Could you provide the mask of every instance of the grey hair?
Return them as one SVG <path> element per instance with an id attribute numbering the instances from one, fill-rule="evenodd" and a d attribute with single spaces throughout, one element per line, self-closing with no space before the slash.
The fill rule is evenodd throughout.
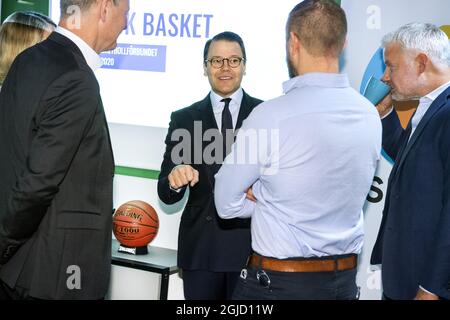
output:
<path id="1" fill-rule="evenodd" d="M 61 17 L 65 17 L 67 16 L 69 7 L 73 6 L 77 6 L 82 11 L 84 11 L 90 8 L 92 4 L 93 4 L 98 0 L 60 0 L 60 5 Z M 113 4 L 117 6 L 120 0 L 112 0 Z"/>
<path id="2" fill-rule="evenodd" d="M 404 25 L 397 30 L 384 36 L 382 43 L 383 47 L 391 43 L 398 43 L 403 49 L 415 49 L 426 54 L 435 62 L 450 65 L 450 42 L 446 33 L 436 26 L 429 23 L 419 23 L 415 22 Z"/>

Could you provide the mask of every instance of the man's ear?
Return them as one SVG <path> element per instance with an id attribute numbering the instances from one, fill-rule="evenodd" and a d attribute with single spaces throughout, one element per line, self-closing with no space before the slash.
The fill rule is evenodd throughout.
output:
<path id="1" fill-rule="evenodd" d="M 208 76 L 207 69 L 207 62 L 204 62 L 203 64 L 204 76 Z"/>
<path id="2" fill-rule="evenodd" d="M 289 54 L 291 58 L 293 58 L 298 54 L 300 46 L 300 42 L 298 37 L 296 33 L 291 31 L 289 34 L 288 45 Z"/>
<path id="3" fill-rule="evenodd" d="M 100 18 L 102 22 L 106 22 L 108 11 L 109 10 L 111 5 L 113 5 L 112 0 L 98 0 L 100 3 Z"/>
<path id="4" fill-rule="evenodd" d="M 348 39 L 346 38 L 344 43 L 343 50 L 345 50 L 347 48 L 348 44 Z"/>
<path id="5" fill-rule="evenodd" d="M 425 54 L 424 53 L 420 53 L 416 56 L 415 60 L 417 64 L 419 74 L 421 74 L 424 72 L 425 72 L 427 65 L 430 61 L 429 57 Z"/>

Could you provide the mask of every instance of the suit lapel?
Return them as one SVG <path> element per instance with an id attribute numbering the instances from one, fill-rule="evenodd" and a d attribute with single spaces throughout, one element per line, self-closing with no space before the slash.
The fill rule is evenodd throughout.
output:
<path id="1" fill-rule="evenodd" d="M 204 100 L 200 101 L 196 109 L 199 114 L 198 118 L 202 120 L 202 134 L 209 129 L 214 129 L 219 130 L 216 122 L 210 98 L 210 94 L 208 94 Z M 240 128 L 244 120 L 246 119 L 253 109 L 250 101 L 250 97 L 243 91 L 243 98 L 241 103 L 237 121 L 236 126 L 236 130 Z M 207 165 L 206 166 L 210 172 L 211 184 L 214 180 L 214 176 L 218 171 L 222 164 L 217 164 Z"/>
<path id="2" fill-rule="evenodd" d="M 413 145 L 418 139 L 423 131 L 426 125 L 431 119 L 435 113 L 439 110 L 447 103 L 450 97 L 450 87 L 442 94 L 436 99 L 427 111 L 422 119 L 419 123 L 411 138 L 408 143 L 408 135 L 398 155 L 399 160 L 395 162 L 388 180 L 388 186 L 386 194 L 388 195 L 385 202 L 382 219 L 380 227 L 380 232 L 376 241 L 375 248 L 382 245 L 382 241 L 386 223 L 388 218 L 389 211 L 391 189 L 400 167 L 404 162 L 407 155 Z M 381 257 L 375 258 L 374 252 L 372 255 L 372 259 L 381 261 Z M 411 131 L 411 119 L 408 125 L 409 129 L 406 131 Z M 381 247 L 378 248 L 381 250 Z"/>
<path id="3" fill-rule="evenodd" d="M 202 153 L 206 145 L 204 140 L 203 142 L 203 135 L 207 130 L 212 129 L 219 130 L 215 118 L 209 93 L 197 106 L 196 111 L 200 114 L 194 119 L 199 119 L 202 123 Z M 214 187 L 214 177 L 215 173 L 219 170 L 221 164 L 212 164 L 210 165 L 204 164 L 204 166 L 208 172 L 208 178 L 210 182 L 212 187 Z"/>
<path id="4" fill-rule="evenodd" d="M 411 118 L 404 133 L 404 138 L 400 141 L 403 141 L 399 150 L 393 167 L 391 171 L 390 178 L 388 179 L 392 180 L 395 176 L 400 163 L 400 159 L 402 159 L 402 155 L 403 155 L 408 143 L 408 139 L 411 133 L 412 127 L 412 118 Z"/>
<path id="5" fill-rule="evenodd" d="M 210 95 L 208 94 L 205 99 L 204 99 L 198 104 L 197 109 L 198 112 L 202 122 L 202 133 L 209 129 L 218 129 L 218 128 L 214 115 L 210 98 Z"/>
<path id="6" fill-rule="evenodd" d="M 412 147 L 417 141 L 423 132 L 428 123 L 433 117 L 436 113 L 438 111 L 446 104 L 449 98 L 450 94 L 450 87 L 442 93 L 431 105 L 423 117 L 420 121 L 418 125 L 410 139 L 401 155 L 398 166 L 399 168 L 403 164 L 408 154 Z"/>
<path id="7" fill-rule="evenodd" d="M 114 156 L 111 139 L 109 131 L 109 127 L 105 114 L 104 115 L 104 125 L 106 130 L 107 138 L 109 146 L 111 160 L 113 165 L 113 169 L 115 172 L 115 161 Z M 103 103 L 102 105 L 102 110 L 103 108 Z M 103 112 L 104 114 L 104 109 Z"/>
<path id="8" fill-rule="evenodd" d="M 252 110 L 251 104 L 249 102 L 249 96 L 243 90 L 243 96 L 242 101 L 240 107 L 239 113 L 235 130 L 237 130 L 240 128 L 241 128 L 243 121 L 248 117 Z"/>
<path id="9" fill-rule="evenodd" d="M 215 129 L 219 130 L 216 122 L 209 93 L 206 98 L 199 103 L 197 110 L 200 114 L 200 117 L 202 121 L 202 134 L 209 129 Z M 239 129 L 242 125 L 244 119 L 246 119 L 252 110 L 251 105 L 249 101 L 249 96 L 243 91 L 243 98 L 240 107 L 237 121 L 235 130 Z M 221 166 L 221 164 L 214 163 L 216 164 L 208 165 L 206 166 L 210 172 L 210 177 L 213 181 L 214 175 L 217 173 Z"/>
<path id="10" fill-rule="evenodd" d="M 200 113 L 200 116 L 202 120 L 203 125 L 203 130 L 205 131 L 209 129 L 218 129 L 213 110 L 209 94 L 205 99 L 200 102 L 197 108 Z M 243 98 L 241 103 L 237 121 L 236 126 L 236 130 L 240 128 L 244 120 L 248 117 L 251 112 L 253 108 L 250 102 L 250 97 L 243 91 Z"/>

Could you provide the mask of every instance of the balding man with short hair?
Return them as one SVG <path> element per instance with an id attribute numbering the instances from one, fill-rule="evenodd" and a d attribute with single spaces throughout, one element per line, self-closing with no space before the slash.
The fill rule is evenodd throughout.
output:
<path id="1" fill-rule="evenodd" d="M 0 143 L 2 150 L 0 161 L 0 292 L 0 299 L 104 299 L 109 285 L 111 256 L 112 202 L 112 186 L 114 171 L 114 163 L 109 134 L 98 83 L 93 71 L 101 66 L 100 52 L 115 48 L 118 36 L 126 26 L 130 0 L 61 0 L 62 17 L 58 27 L 47 40 L 23 52 L 15 61 L 3 85 L 0 97 Z"/>
<path id="2" fill-rule="evenodd" d="M 291 79 L 284 84 L 285 95 L 263 103 L 251 113 L 239 132 L 233 150 L 216 176 L 215 201 L 219 216 L 226 219 L 251 217 L 252 246 L 254 253 L 249 257 L 247 267 L 242 270 L 233 298 L 238 299 L 356 299 L 358 290 L 356 285 L 357 259 L 363 244 L 363 207 L 374 176 L 381 150 L 381 124 L 374 106 L 352 88 L 346 75 L 339 73 L 339 56 L 344 46 L 347 29 L 345 13 L 337 4 L 327 0 L 304 0 L 290 12 L 287 27 L 288 63 Z M 247 143 L 252 134 L 259 136 L 255 143 Z"/>

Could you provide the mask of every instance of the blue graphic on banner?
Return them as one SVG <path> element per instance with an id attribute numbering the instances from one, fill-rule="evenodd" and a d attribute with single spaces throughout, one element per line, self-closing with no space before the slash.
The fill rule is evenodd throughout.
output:
<path id="1" fill-rule="evenodd" d="M 379 48 L 372 57 L 363 76 L 360 89 L 361 94 L 362 94 L 365 88 L 370 77 L 373 76 L 379 79 L 381 79 L 382 78 L 386 68 L 386 66 L 384 62 L 384 50 L 381 48 Z"/>
<path id="2" fill-rule="evenodd" d="M 118 44 L 118 46 L 113 50 L 102 53 L 101 56 L 103 63 L 102 68 L 107 69 L 134 70 L 139 71 L 166 72 L 166 46 L 150 45 L 122 44 Z"/>
<path id="3" fill-rule="evenodd" d="M 371 76 L 375 76 L 376 78 L 381 79 L 382 78 L 386 68 L 384 61 L 384 50 L 380 47 L 375 53 L 371 59 L 363 76 L 360 89 L 360 93 L 362 94 L 366 86 L 368 81 Z M 382 154 L 389 163 L 393 164 L 394 162 L 387 154 L 383 149 Z"/>

